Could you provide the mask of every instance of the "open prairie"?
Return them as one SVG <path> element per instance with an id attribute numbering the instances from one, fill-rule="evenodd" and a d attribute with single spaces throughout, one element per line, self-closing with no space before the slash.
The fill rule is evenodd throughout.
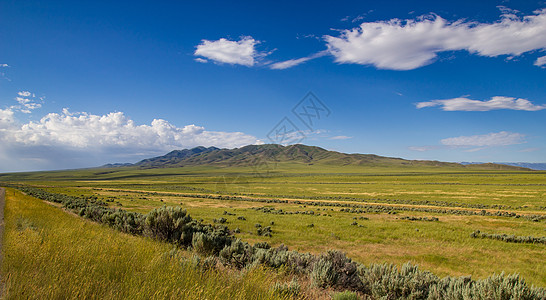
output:
<path id="1" fill-rule="evenodd" d="M 332 249 L 340 250 L 356 261 L 364 264 L 385 262 L 400 265 L 410 262 L 439 276 L 453 276 L 470 275 L 476 279 L 485 278 L 495 273 L 518 273 L 530 284 L 546 287 L 546 244 L 540 242 L 526 243 L 514 243 L 473 234 L 477 230 L 484 234 L 540 238 L 546 236 L 546 172 L 528 171 L 462 170 L 448 167 L 394 168 L 347 166 L 320 166 L 292 163 L 279 163 L 265 173 L 248 167 L 191 167 L 158 169 L 112 168 L 70 171 L 5 174 L 0 177 L 3 182 L 33 186 L 54 193 L 95 198 L 106 202 L 109 207 L 144 213 L 163 206 L 182 206 L 195 219 L 202 219 L 204 223 L 220 223 L 226 225 L 238 238 L 251 243 L 266 241 L 273 246 L 286 245 L 289 249 L 317 254 Z M 271 236 L 259 235 L 257 229 L 271 227 Z"/>

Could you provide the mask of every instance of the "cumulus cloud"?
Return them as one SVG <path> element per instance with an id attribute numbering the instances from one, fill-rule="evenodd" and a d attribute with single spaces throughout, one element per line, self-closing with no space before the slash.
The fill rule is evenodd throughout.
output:
<path id="1" fill-rule="evenodd" d="M 503 131 L 496 133 L 491 133 L 482 135 L 464 136 L 455 137 L 443 139 L 440 141 L 442 145 L 454 147 L 487 147 L 506 146 L 525 143 L 525 135 L 519 133 L 515 133 Z"/>
<path id="2" fill-rule="evenodd" d="M 542 67 L 546 67 L 546 56 L 542 56 L 537 58 L 534 64 L 536 66 Z"/>
<path id="3" fill-rule="evenodd" d="M 21 91 L 17 93 L 19 95 L 14 99 L 20 104 L 17 106 L 12 106 L 12 109 L 16 109 L 21 112 L 29 114 L 34 110 L 42 107 L 42 102 L 43 104 L 44 97 L 38 97 L 37 99 L 36 95 L 28 91 Z"/>
<path id="4" fill-rule="evenodd" d="M 39 120 L 21 124 L 14 119 L 12 109 L 0 110 L 0 157 L 9 157 L 9 161 L 1 162 L 0 165 L 9 165 L 16 161 L 30 169 L 70 167 L 83 167 L 99 163 L 113 162 L 112 159 L 140 159 L 155 155 L 163 154 L 171 150 L 199 146 L 213 146 L 231 148 L 251 144 L 261 143 L 258 139 L 250 135 L 238 132 L 207 131 L 204 127 L 195 125 L 187 125 L 183 127 L 177 127 L 162 119 L 155 119 L 149 124 L 137 124 L 121 112 L 114 112 L 104 115 L 97 115 L 86 113 L 71 113 L 66 109 L 61 113 L 50 113 Z"/>
<path id="5" fill-rule="evenodd" d="M 487 111 L 501 109 L 521 110 L 528 111 L 536 111 L 546 109 L 546 105 L 534 105 L 531 101 L 520 98 L 518 99 L 511 97 L 496 96 L 486 101 L 474 100 L 462 97 L 442 100 L 435 100 L 417 103 L 416 106 L 418 109 L 428 107 L 440 106 L 445 111 Z"/>
<path id="6" fill-rule="evenodd" d="M 0 109 L 0 135 L 3 129 L 5 129 L 9 128 L 15 121 L 14 117 L 14 113 L 12 109 Z"/>
<path id="7" fill-rule="evenodd" d="M 203 57 L 218 63 L 237 64 L 247 66 L 254 66 L 259 59 L 267 55 L 267 53 L 260 52 L 255 49 L 255 45 L 261 43 L 248 36 L 242 38 L 238 41 L 232 41 L 224 38 L 214 41 L 206 40 L 202 40 L 202 43 L 197 46 L 194 55 Z M 208 61 L 202 58 L 198 58 L 197 61 L 202 63 Z"/>
<path id="8" fill-rule="evenodd" d="M 288 60 L 271 64 L 269 68 L 279 70 L 290 68 L 296 66 L 313 59 L 327 55 L 329 53 L 326 51 L 322 51 L 302 58 Z"/>
<path id="9" fill-rule="evenodd" d="M 426 16 L 410 20 L 393 19 L 386 21 L 364 22 L 357 28 L 342 31 L 339 36 L 324 36 L 328 49 L 338 63 L 350 63 L 374 66 L 381 69 L 404 70 L 409 70 L 421 67 L 432 63 L 440 52 L 464 50 L 477 55 L 491 57 L 502 55 L 518 56 L 526 52 L 537 50 L 546 50 L 546 9 L 538 10 L 531 15 L 519 17 L 512 11 L 504 9 L 499 21 L 492 23 L 480 23 L 461 20 L 450 22 L 436 15 Z M 537 63 L 541 63 L 546 59 L 539 59 Z"/>

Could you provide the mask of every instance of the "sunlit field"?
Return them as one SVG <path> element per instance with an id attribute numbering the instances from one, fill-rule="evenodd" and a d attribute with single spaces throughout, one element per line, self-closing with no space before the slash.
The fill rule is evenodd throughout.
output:
<path id="1" fill-rule="evenodd" d="M 22 182 L 52 192 L 76 196 L 93 196 L 106 202 L 111 207 L 143 213 L 162 206 L 180 206 L 187 209 L 193 219 L 202 219 L 204 223 L 225 224 L 239 238 L 252 243 L 266 241 L 273 246 L 286 245 L 289 249 L 318 254 L 330 249 L 339 249 L 357 261 L 365 264 L 386 262 L 401 265 L 409 261 L 440 276 L 470 275 L 474 278 L 484 278 L 495 273 L 519 273 L 526 281 L 539 286 L 546 286 L 546 245 L 539 243 L 512 243 L 496 239 L 474 238 L 470 235 L 476 230 L 490 234 L 541 237 L 546 236 L 546 172 L 496 171 L 477 170 L 464 171 L 445 168 L 395 169 L 391 168 L 333 167 L 280 164 L 264 173 L 244 167 L 232 168 L 192 167 L 185 168 L 140 170 L 128 168 L 114 169 L 93 169 L 68 172 L 52 172 L 6 175 L 1 180 Z M 258 235 L 257 228 L 269 226 L 272 230 L 271 236 Z"/>
<path id="2" fill-rule="evenodd" d="M 5 224 L 6 228 L 4 237 L 2 274 L 4 299 L 251 299 L 278 299 L 270 289 L 276 277 L 275 273 L 257 269 L 242 273 L 229 270 L 218 271 L 201 269 L 193 263 L 191 253 L 174 249 L 172 245 L 117 232 L 112 229 L 65 212 L 58 208 L 37 199 L 23 195 L 17 191 L 8 188 L 5 212 Z"/>

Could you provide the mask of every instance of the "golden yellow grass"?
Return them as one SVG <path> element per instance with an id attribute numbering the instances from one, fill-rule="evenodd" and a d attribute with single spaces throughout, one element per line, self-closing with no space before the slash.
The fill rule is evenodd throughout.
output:
<path id="1" fill-rule="evenodd" d="M 275 279 L 275 274 L 259 269 L 243 272 L 228 270 L 206 272 L 193 266 L 183 257 L 189 255 L 183 251 L 173 251 L 173 246 L 144 238 L 120 233 L 101 225 L 90 222 L 64 212 L 39 200 L 8 189 L 5 210 L 4 259 L 2 267 L 2 276 L 4 283 L 3 299 L 186 299 L 274 299 L 269 287 Z"/>

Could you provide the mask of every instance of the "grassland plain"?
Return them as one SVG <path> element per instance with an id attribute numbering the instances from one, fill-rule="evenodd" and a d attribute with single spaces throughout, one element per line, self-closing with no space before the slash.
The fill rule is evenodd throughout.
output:
<path id="1" fill-rule="evenodd" d="M 546 235 L 546 172 L 463 170 L 445 167 L 393 168 L 350 166 L 344 167 L 281 163 L 266 172 L 257 172 L 251 167 L 216 168 L 212 167 L 194 167 L 154 169 L 119 168 L 3 175 L 0 180 L 20 182 L 63 194 L 92 196 L 105 201 L 111 206 L 144 213 L 164 205 L 180 205 L 186 208 L 194 218 L 210 222 L 223 218 L 230 229 L 238 231 L 237 237 L 249 242 L 267 241 L 275 247 L 283 243 L 291 249 L 314 253 L 319 253 L 331 248 L 342 250 L 355 260 L 364 264 L 386 262 L 401 265 L 408 261 L 439 275 L 471 275 L 475 278 L 484 278 L 494 273 L 520 273 L 528 282 L 542 287 L 546 286 L 546 247 L 542 244 L 515 244 L 496 240 L 471 238 L 471 234 L 476 230 L 493 234 L 542 237 Z M 272 227 L 272 237 L 258 236 L 256 224 Z M 433 217 L 438 221 L 421 221 Z M 496 216 L 499 211 L 510 214 Z M 359 210 L 355 206 L 367 206 Z M 534 219 L 524 216 L 540 216 Z"/>
<path id="2" fill-rule="evenodd" d="M 12 189 L 8 189 L 5 211 L 6 229 L 4 237 L 4 259 L 2 267 L 3 280 L 5 285 L 3 298 L 8 299 L 220 299 L 280 299 L 269 290 L 277 277 L 274 273 L 257 268 L 248 272 L 234 272 L 230 270 L 214 271 L 206 271 L 192 266 L 190 254 L 184 251 L 174 251 L 171 245 L 145 238 L 119 233 L 105 226 L 88 221 L 68 213 L 37 199 L 26 196 Z"/>

